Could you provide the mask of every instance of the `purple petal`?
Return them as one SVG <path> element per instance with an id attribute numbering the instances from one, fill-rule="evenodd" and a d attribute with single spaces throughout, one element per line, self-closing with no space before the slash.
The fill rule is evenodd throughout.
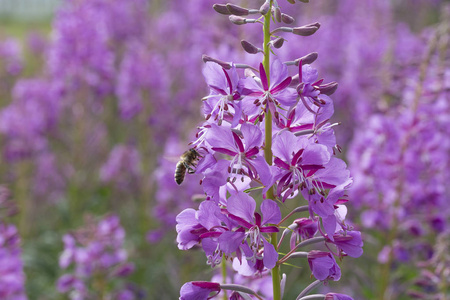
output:
<path id="1" fill-rule="evenodd" d="M 219 126 L 213 123 L 208 131 L 205 138 L 208 143 L 213 147 L 221 148 L 231 150 L 229 151 L 239 152 L 232 135 L 232 131 L 228 128 L 224 126 Z"/>
<path id="2" fill-rule="evenodd" d="M 246 123 L 241 125 L 241 131 L 244 137 L 245 145 L 245 150 L 247 151 L 251 148 L 255 147 L 259 147 L 258 148 L 262 146 L 262 132 L 260 128 L 257 126 Z"/>
<path id="3" fill-rule="evenodd" d="M 278 135 L 274 138 L 272 147 L 273 155 L 279 158 L 285 162 L 290 162 L 292 157 L 293 153 L 297 152 L 300 146 L 298 139 L 294 134 L 290 132 L 285 131 Z"/>
<path id="4" fill-rule="evenodd" d="M 210 299 L 209 296 L 211 292 L 220 292 L 220 284 L 211 282 L 188 282 L 183 285 L 180 290 L 180 300 L 205 300 Z"/>
<path id="5" fill-rule="evenodd" d="M 228 205 L 227 208 L 228 212 L 245 220 L 250 223 L 254 224 L 253 217 L 255 211 L 256 205 L 255 200 L 247 194 L 243 192 L 240 192 L 235 195 L 231 196 L 227 201 Z"/>
<path id="6" fill-rule="evenodd" d="M 257 172 L 260 178 L 263 185 L 267 187 L 273 186 L 274 182 L 274 177 L 273 177 L 271 169 L 265 160 L 263 156 L 257 156 L 257 157 L 251 160 L 252 165 L 253 165 Z"/>
<path id="7" fill-rule="evenodd" d="M 273 245 L 268 242 L 264 239 L 263 238 L 264 249 L 264 253 L 263 262 L 265 267 L 269 269 L 271 269 L 275 267 L 278 260 L 278 253 L 275 249 Z"/>
<path id="8" fill-rule="evenodd" d="M 278 205 L 275 201 L 269 199 L 262 201 L 261 208 L 261 212 L 263 216 L 263 220 L 262 223 L 263 225 L 268 223 L 273 224 L 278 224 L 281 220 L 281 213 L 280 209 Z"/>
<path id="9" fill-rule="evenodd" d="M 197 214 L 197 218 L 199 223 L 204 227 L 209 230 L 213 227 L 221 225 L 219 220 L 217 216 L 215 215 L 220 214 L 221 214 L 219 206 L 213 201 L 203 201 L 200 205 Z"/>
<path id="10" fill-rule="evenodd" d="M 304 83 L 313 83 L 317 80 L 318 76 L 318 70 L 314 68 L 307 64 L 302 66 L 302 78 Z"/>
<path id="11" fill-rule="evenodd" d="M 304 151 L 302 155 L 302 165 L 323 165 L 327 164 L 330 160 L 331 156 L 326 146 L 317 144 L 309 144 Z"/>
<path id="12" fill-rule="evenodd" d="M 211 62 L 207 62 L 204 67 L 202 72 L 206 82 L 209 86 L 217 90 L 222 90 L 224 94 L 228 94 L 224 91 L 228 91 L 228 83 L 227 79 L 224 75 L 222 68 L 222 67 L 215 63 Z"/>
<path id="13" fill-rule="evenodd" d="M 323 182 L 332 185 L 336 186 L 344 184 L 350 185 L 351 183 L 350 173 L 344 161 L 335 157 L 331 157 L 330 161 L 325 165 L 325 169 L 318 170 L 315 175 Z"/>
<path id="14" fill-rule="evenodd" d="M 245 232 L 239 232 L 225 231 L 219 238 L 219 244 L 220 250 L 224 252 L 226 255 L 230 255 L 235 252 L 242 243 L 243 240 L 245 236 Z"/>
<path id="15" fill-rule="evenodd" d="M 241 95 L 246 96 L 252 96 L 259 97 L 265 93 L 264 89 L 258 83 L 254 78 L 248 77 L 247 78 L 241 79 L 240 80 L 238 86 L 238 90 Z"/>
<path id="16" fill-rule="evenodd" d="M 326 217 L 322 217 L 322 221 L 325 231 L 330 239 L 333 239 L 333 236 L 336 230 L 337 224 L 336 218 L 334 214 Z"/>
<path id="17" fill-rule="evenodd" d="M 285 106 L 290 107 L 297 104 L 298 96 L 297 92 L 293 89 L 291 88 L 287 88 L 279 92 L 274 96 L 281 104 Z"/>
<path id="18" fill-rule="evenodd" d="M 275 58 L 272 62 L 270 68 L 270 84 L 271 88 L 277 86 L 289 76 L 288 73 L 288 67 L 284 64 L 277 58 Z"/>

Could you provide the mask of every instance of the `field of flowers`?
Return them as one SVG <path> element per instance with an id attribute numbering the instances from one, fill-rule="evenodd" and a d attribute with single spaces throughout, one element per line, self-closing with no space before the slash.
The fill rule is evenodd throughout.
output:
<path id="1" fill-rule="evenodd" d="M 50 21 L 27 26 L 0 18 L 0 300 L 39 299 L 113 300 L 153 299 L 171 300 L 242 299 L 404 300 L 409 299 L 450 300 L 450 15 L 450 3 L 445 0 L 235 0 L 217 3 L 207 0 L 64 0 Z M 189 159 L 178 163 L 185 150 Z"/>

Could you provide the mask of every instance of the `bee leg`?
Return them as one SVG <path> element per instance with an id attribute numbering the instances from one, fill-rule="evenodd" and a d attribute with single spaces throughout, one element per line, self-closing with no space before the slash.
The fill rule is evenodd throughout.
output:
<path id="1" fill-rule="evenodd" d="M 196 170 L 192 167 L 196 167 L 196 165 L 192 164 L 190 164 L 184 163 L 185 168 L 186 167 L 188 175 L 189 174 L 194 174 Z"/>

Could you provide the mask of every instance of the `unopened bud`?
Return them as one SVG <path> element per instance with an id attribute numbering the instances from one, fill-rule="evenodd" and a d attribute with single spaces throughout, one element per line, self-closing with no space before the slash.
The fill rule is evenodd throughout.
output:
<path id="1" fill-rule="evenodd" d="M 266 15 L 269 11 L 270 7 L 270 1 L 265 0 L 267 1 L 260 7 L 259 11 L 262 15 Z"/>
<path id="2" fill-rule="evenodd" d="M 318 57 L 318 53 L 316 52 L 312 52 L 300 58 L 295 60 L 296 63 L 295 64 L 297 67 L 299 64 L 301 60 L 302 62 L 302 64 L 310 64 L 314 62 Z"/>
<path id="3" fill-rule="evenodd" d="M 299 27 L 293 28 L 292 32 L 297 35 L 304 36 L 309 36 L 313 34 L 320 28 L 320 24 L 318 23 L 314 23 L 306 25 Z"/>
<path id="4" fill-rule="evenodd" d="M 247 53 L 252 54 L 257 54 L 259 51 L 259 49 L 255 46 L 249 42 L 244 40 L 241 40 L 241 44 L 243 48 Z"/>
<path id="5" fill-rule="evenodd" d="M 225 69 L 231 69 L 231 64 L 220 60 L 216 59 L 204 54 L 203 56 L 202 54 L 202 59 L 205 63 L 209 61 L 214 62 L 218 64 Z"/>
<path id="6" fill-rule="evenodd" d="M 249 10 L 245 8 L 232 4 L 229 3 L 225 6 L 232 15 L 241 16 L 245 16 L 249 14 Z"/>
<path id="7" fill-rule="evenodd" d="M 338 87 L 338 83 L 336 82 L 332 82 L 322 85 L 319 86 L 319 90 L 321 94 L 324 94 L 329 96 L 333 94 L 337 89 Z"/>
<path id="8" fill-rule="evenodd" d="M 234 15 L 230 15 L 232 16 L 229 16 L 229 20 L 234 24 L 238 25 L 242 25 L 247 23 L 245 18 L 239 17 Z"/>
<path id="9" fill-rule="evenodd" d="M 282 18 L 282 14 L 280 9 L 279 7 L 275 7 L 274 14 L 275 18 L 277 22 L 281 22 Z"/>
<path id="10" fill-rule="evenodd" d="M 295 20 L 294 18 L 286 14 L 282 13 L 281 15 L 281 19 L 283 23 L 288 24 L 290 24 L 294 22 Z"/>
<path id="11" fill-rule="evenodd" d="M 301 2 L 305 3 L 309 3 L 309 0 L 298 0 Z"/>
<path id="12" fill-rule="evenodd" d="M 213 8 L 217 13 L 225 15 L 231 15 L 231 14 L 228 9 L 226 5 L 220 4 L 215 4 L 214 3 Z"/>
<path id="13" fill-rule="evenodd" d="M 283 39 L 285 38 L 280 37 L 272 41 L 272 43 L 273 47 L 277 49 L 281 48 L 285 40 Z"/>
<path id="14" fill-rule="evenodd" d="M 295 0 L 287 0 L 289 3 L 294 4 L 295 4 Z"/>
<path id="15" fill-rule="evenodd" d="M 243 25 L 249 23 L 256 23 L 257 20 L 253 19 L 248 19 L 233 15 L 231 15 L 230 14 L 229 19 L 233 24 L 238 25 Z"/>

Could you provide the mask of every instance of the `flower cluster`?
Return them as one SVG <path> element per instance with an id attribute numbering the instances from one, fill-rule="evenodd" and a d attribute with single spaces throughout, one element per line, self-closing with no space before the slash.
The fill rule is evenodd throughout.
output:
<path id="1" fill-rule="evenodd" d="M 126 300 L 139 299 L 139 295 L 140 291 L 133 286 L 129 285 L 125 285 L 125 278 L 134 272 L 134 265 L 127 262 L 127 252 L 123 247 L 125 235 L 125 230 L 121 227 L 119 218 L 113 215 L 96 222 L 89 220 L 85 228 L 80 229 L 71 234 L 67 234 L 63 237 L 64 245 L 64 250 L 60 257 L 59 264 L 61 268 L 65 270 L 70 267 L 71 271 L 61 276 L 58 281 L 57 285 L 59 293 L 68 293 L 70 299 L 86 299 L 112 297 L 111 299 Z"/>
<path id="2" fill-rule="evenodd" d="M 203 98 L 203 110 L 206 121 L 199 127 L 193 146 L 200 156 L 196 164 L 196 173 L 203 176 L 201 183 L 206 200 L 200 204 L 198 209 L 187 208 L 178 215 L 176 228 L 178 247 L 184 251 L 200 244 L 210 266 L 233 262 L 233 269 L 242 276 L 253 276 L 271 271 L 273 282 L 272 299 L 281 299 L 283 281 L 279 273 L 279 267 L 293 257 L 305 257 L 317 281 L 300 293 L 297 299 L 302 299 L 316 286 L 323 282 L 340 280 L 341 271 L 334 257 L 352 256 L 359 257 L 362 253 L 362 241 L 360 232 L 354 230 L 345 223 L 347 192 L 352 180 L 344 162 L 334 154 L 339 151 L 330 119 L 334 112 L 332 96 L 338 85 L 334 82 L 326 83 L 318 77 L 318 71 L 310 64 L 318 57 L 315 52 L 292 61 L 282 62 L 278 57 L 271 57 L 271 53 L 282 46 L 284 38 L 279 36 L 279 32 L 288 32 L 302 36 L 313 35 L 321 26 L 318 22 L 294 28 L 281 26 L 271 30 L 272 20 L 276 25 L 293 23 L 293 18 L 282 12 L 276 1 L 267 1 L 258 9 L 249 9 L 231 4 L 215 4 L 214 9 L 221 14 L 228 15 L 231 22 L 237 25 L 252 23 L 262 23 L 264 27 L 264 45 L 262 50 L 244 39 L 241 43 L 244 50 L 251 54 L 263 53 L 263 62 L 256 67 L 241 63 L 230 63 L 204 55 L 205 66 L 203 73 L 211 94 Z M 209 299 L 223 290 L 233 290 L 230 299 L 252 298 L 263 299 L 256 291 L 241 285 L 211 282 L 189 282 L 182 287 L 180 299 Z M 303 198 L 305 205 L 296 208 L 283 218 L 279 204 L 296 201 Z M 302 212 L 307 212 L 306 218 L 297 219 L 285 229 L 279 240 L 277 235 L 285 222 L 293 215 Z M 307 252 L 297 252 L 301 247 L 318 243 L 325 244 L 327 251 L 313 250 Z M 291 233 L 290 251 L 280 257 L 282 241 Z M 333 294 L 320 297 L 333 299 Z"/>
<path id="3" fill-rule="evenodd" d="M 450 192 L 447 181 L 450 176 L 450 143 L 448 139 L 450 124 L 449 86 L 450 72 L 443 67 L 449 63 L 449 56 L 445 54 L 449 35 L 448 17 L 450 12 L 448 9 L 441 25 L 434 29 L 423 49 L 417 69 L 417 61 L 410 61 L 408 69 L 410 73 L 405 78 L 398 75 L 400 89 L 391 94 L 392 103 L 388 110 L 374 114 L 357 130 L 349 151 L 350 168 L 357 179 L 351 191 L 351 197 L 362 199 L 358 206 L 360 210 L 362 225 L 368 229 L 376 230 L 375 237 L 380 231 L 390 238 L 378 241 L 378 259 L 384 266 L 388 275 L 395 266 L 402 262 L 412 266 L 417 261 L 429 259 L 433 254 L 434 237 L 443 232 L 450 222 L 448 203 Z M 386 285 L 379 293 L 385 293 Z M 402 289 L 395 292 L 402 295 Z"/>
<path id="4" fill-rule="evenodd" d="M 21 243 L 19 233 L 17 229 L 14 225 L 4 222 L 5 218 L 16 213 L 17 209 L 14 204 L 10 199 L 10 194 L 8 189 L 0 184 L 0 207 L 1 213 L 0 220 L 0 298 L 7 300 L 26 300 L 27 298 L 25 291 L 25 275 L 23 271 L 23 265 L 21 256 L 22 252 L 20 246 Z"/>

